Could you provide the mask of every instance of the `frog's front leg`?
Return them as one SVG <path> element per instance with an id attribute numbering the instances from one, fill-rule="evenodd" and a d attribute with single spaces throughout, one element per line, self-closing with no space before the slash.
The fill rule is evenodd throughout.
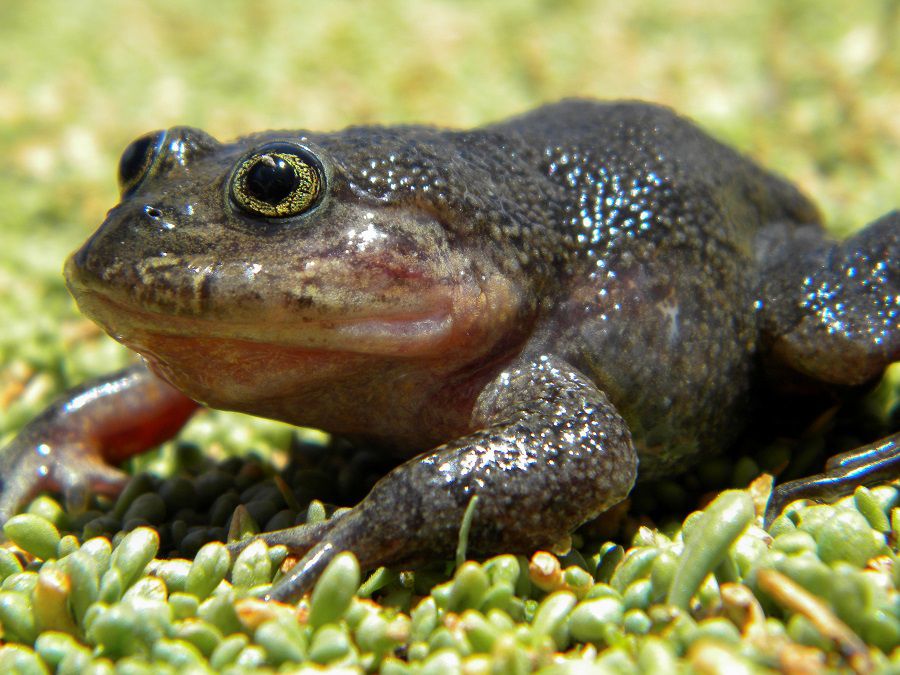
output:
<path id="1" fill-rule="evenodd" d="M 0 523 L 4 523 L 26 501 L 42 490 L 61 491 L 70 504 L 82 504 L 89 493 L 118 494 L 128 477 L 113 466 L 174 436 L 199 405 L 153 374 L 144 365 L 136 365 L 105 377 L 88 382 L 68 392 L 22 429 L 16 437 L 0 451 Z"/>
<path id="2" fill-rule="evenodd" d="M 561 360 L 546 356 L 519 362 L 495 378 L 479 395 L 471 419 L 475 432 L 407 462 L 383 478 L 359 505 L 325 525 L 294 528 L 262 535 L 267 542 L 284 544 L 306 555 L 271 591 L 270 598 L 288 601 L 309 590 L 329 561 L 341 551 L 352 550 L 364 568 L 452 555 L 457 543 L 461 519 L 472 497 L 479 496 L 468 541 L 468 553 L 484 555 L 503 550 L 527 552 L 559 542 L 579 524 L 613 506 L 627 496 L 636 478 L 637 458 L 627 425 L 605 395 L 585 376 Z"/>

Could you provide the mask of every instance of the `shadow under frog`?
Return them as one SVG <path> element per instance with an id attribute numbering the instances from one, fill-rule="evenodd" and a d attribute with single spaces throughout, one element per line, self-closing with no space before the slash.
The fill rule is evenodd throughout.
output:
<path id="1" fill-rule="evenodd" d="M 2 520 L 39 489 L 61 490 L 70 497 L 92 490 L 116 493 L 125 479 L 112 465 L 174 435 L 200 403 L 372 439 L 407 460 L 381 480 L 355 509 L 323 523 L 261 535 L 270 543 L 285 543 L 303 558 L 268 596 L 286 601 L 307 590 L 336 553 L 351 549 L 365 568 L 452 554 L 463 512 L 474 495 L 479 496 L 468 547 L 475 555 L 546 547 L 626 497 L 636 479 L 680 472 L 735 441 L 760 396 L 786 389 L 836 393 L 875 382 L 900 353 L 900 212 L 891 212 L 841 244 L 828 239 L 814 206 L 794 188 L 664 108 L 643 103 L 569 100 L 482 128 L 459 132 L 422 126 L 356 127 L 333 133 L 274 130 L 223 144 L 199 130 L 180 127 L 143 136 L 126 149 L 119 166 L 121 202 L 65 267 L 68 284 L 82 311 L 146 362 L 72 391 L 25 428 L 0 454 Z M 900 471 L 897 434 L 861 453 L 835 461 L 827 475 L 781 487 L 770 504 L 770 517 L 792 497 L 837 493 Z"/>

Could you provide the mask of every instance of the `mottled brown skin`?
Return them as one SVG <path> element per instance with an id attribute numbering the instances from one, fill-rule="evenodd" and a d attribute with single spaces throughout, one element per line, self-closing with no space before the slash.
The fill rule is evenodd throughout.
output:
<path id="1" fill-rule="evenodd" d="M 356 127 L 335 133 L 265 132 L 223 145 L 195 128 L 175 128 L 130 147 L 122 161 L 123 198 L 98 231 L 67 263 L 67 281 L 82 310 L 149 363 L 120 375 L 120 393 L 95 397 L 75 415 L 62 402 L 3 451 L 3 518 L 41 485 L 77 491 L 87 481 L 114 490 L 119 483 L 100 460 L 141 450 L 109 442 L 103 421 L 122 420 L 121 398 L 158 401 L 153 414 L 171 434 L 198 402 L 370 439 L 410 460 L 386 476 L 354 510 L 327 523 L 265 535 L 266 541 L 286 543 L 306 555 L 270 596 L 286 599 L 308 589 L 335 553 L 350 548 L 366 566 L 448 555 L 455 547 L 460 519 L 472 496 L 479 496 L 468 550 L 477 553 L 545 547 L 626 497 L 636 477 L 679 472 L 733 442 L 765 390 L 835 391 L 873 382 L 900 353 L 900 214 L 893 212 L 841 245 L 827 239 L 814 206 L 794 188 L 663 108 L 638 102 L 565 101 L 479 130 L 452 131 L 423 127 Z M 243 208 L 235 194 L 235 172 L 264 145 L 278 140 L 299 147 L 318 161 L 323 190 L 301 214 L 268 218 Z M 877 458 L 881 465 L 896 459 L 895 436 Z M 85 430 L 83 419 L 93 420 L 89 440 L 72 441 Z M 43 482 L 34 478 L 36 465 L 47 467 Z"/>

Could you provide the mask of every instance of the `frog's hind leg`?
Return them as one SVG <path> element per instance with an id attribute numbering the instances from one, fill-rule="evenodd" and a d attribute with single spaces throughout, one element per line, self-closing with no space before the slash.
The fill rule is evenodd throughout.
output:
<path id="1" fill-rule="evenodd" d="M 482 391 L 472 415 L 473 432 L 403 464 L 383 478 L 360 504 L 315 530 L 301 528 L 262 536 L 266 542 L 284 544 L 305 556 L 272 589 L 268 598 L 283 601 L 297 598 L 310 588 L 329 562 L 341 551 L 353 551 L 364 568 L 450 557 L 456 548 L 462 519 L 474 495 L 478 497 L 468 538 L 468 554 L 486 555 L 500 551 L 527 552 L 562 541 L 577 525 L 611 507 L 626 497 L 636 477 L 637 459 L 626 424 L 604 394 L 592 382 L 566 363 L 549 356 L 525 360 L 499 375 Z"/>
<path id="2" fill-rule="evenodd" d="M 850 387 L 873 383 L 891 363 L 900 360 L 900 211 L 890 212 L 842 243 L 825 241 L 819 230 L 799 228 L 763 243 L 762 258 L 769 264 L 764 266 L 763 293 L 765 300 L 763 322 L 769 357 L 781 365 L 827 387 Z M 869 485 L 900 477 L 900 434 L 896 433 L 880 441 L 830 459 L 824 473 L 780 485 L 774 491 L 767 508 L 766 523 L 770 523 L 790 501 L 803 498 L 831 501 L 852 492 L 858 485 Z"/>
<path id="3" fill-rule="evenodd" d="M 769 317 L 768 338 L 772 354 L 777 361 L 818 381 L 833 385 L 861 385 L 877 379 L 886 367 L 900 358 L 900 211 L 893 211 L 871 224 L 849 239 L 837 244 L 820 241 L 811 246 L 799 239 L 785 242 L 779 271 L 769 268 L 774 280 L 763 279 L 767 303 L 778 307 Z"/>

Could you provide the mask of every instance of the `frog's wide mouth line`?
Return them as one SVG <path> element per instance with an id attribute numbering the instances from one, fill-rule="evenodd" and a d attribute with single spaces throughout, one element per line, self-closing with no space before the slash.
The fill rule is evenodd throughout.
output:
<path id="1" fill-rule="evenodd" d="M 293 316 L 287 321 L 245 321 L 197 316 L 177 316 L 119 301 L 100 291 L 80 285 L 72 291 L 83 314 L 101 325 L 114 339 L 139 352 L 152 348 L 155 336 L 167 339 L 176 338 L 201 344 L 228 341 L 263 344 L 300 350 L 414 357 L 440 353 L 454 335 L 454 318 L 447 298 L 442 302 L 437 297 L 434 306 L 418 312 L 412 311 L 393 314 L 370 314 L 337 318 L 321 318 L 305 316 Z"/>

